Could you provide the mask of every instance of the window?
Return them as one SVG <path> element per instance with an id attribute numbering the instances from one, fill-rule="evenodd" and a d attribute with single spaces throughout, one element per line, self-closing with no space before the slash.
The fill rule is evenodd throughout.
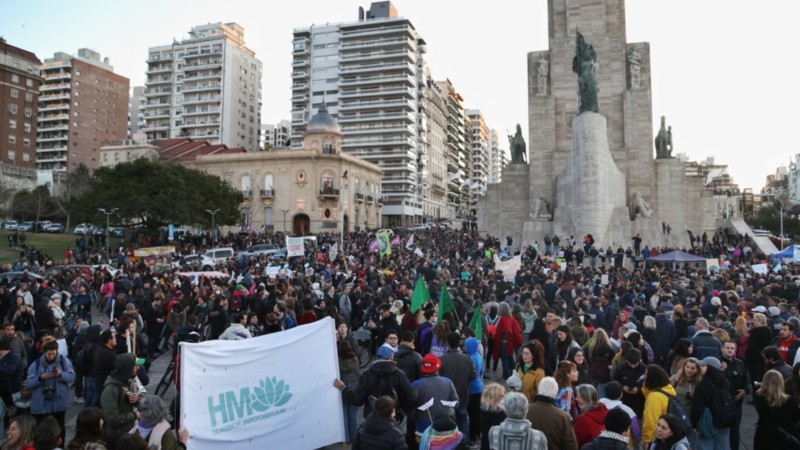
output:
<path id="1" fill-rule="evenodd" d="M 26 79 L 26 86 L 28 87 L 32 87 L 33 85 L 33 80 L 31 79 Z"/>
<path id="2" fill-rule="evenodd" d="M 11 81 L 14 83 L 18 83 L 19 81 L 19 76 L 16 74 L 12 74 Z"/>
<path id="3" fill-rule="evenodd" d="M 32 108 L 28 107 L 26 107 L 24 111 L 24 116 L 27 118 L 31 118 L 32 116 Z M 16 111 L 16 106 L 15 109 L 14 114 Z"/>
<path id="4" fill-rule="evenodd" d="M 33 98 L 33 94 L 31 93 L 26 93 L 25 96 L 25 101 L 27 102 L 31 102 Z"/>
<path id="5" fill-rule="evenodd" d="M 9 128 L 13 129 L 17 129 L 16 128 L 17 123 L 16 120 L 10 119 L 9 122 Z"/>
<path id="6" fill-rule="evenodd" d="M 23 141 L 23 146 L 28 147 L 30 147 L 30 143 L 31 143 L 30 139 L 26 138 L 24 138 Z"/>
<path id="7" fill-rule="evenodd" d="M 24 161 L 30 161 L 30 154 L 26 152 L 22 154 L 23 160 Z"/>
<path id="8" fill-rule="evenodd" d="M 8 138 L 8 142 L 11 144 L 15 144 L 16 142 L 16 136 L 14 135 L 9 135 Z"/>
<path id="9" fill-rule="evenodd" d="M 8 107 L 9 113 L 12 114 L 12 115 L 17 113 L 17 105 L 15 104 L 9 104 Z"/>
<path id="10" fill-rule="evenodd" d="M 19 93 L 18 89 L 16 89 L 12 88 L 10 91 L 10 96 L 13 98 L 18 98 Z"/>
<path id="11" fill-rule="evenodd" d="M 8 151 L 7 154 L 8 159 L 11 160 L 15 160 L 16 155 L 15 152 L 16 151 Z"/>
<path id="12" fill-rule="evenodd" d="M 26 133 L 30 133 L 32 128 L 31 124 L 29 123 L 24 123 L 24 132 Z"/>

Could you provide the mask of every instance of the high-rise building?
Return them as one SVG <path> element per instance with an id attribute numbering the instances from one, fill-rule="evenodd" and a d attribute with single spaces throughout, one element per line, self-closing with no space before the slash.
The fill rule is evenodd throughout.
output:
<path id="1" fill-rule="evenodd" d="M 425 131 L 421 136 L 421 142 L 426 158 L 426 168 L 428 175 L 428 181 L 423 201 L 423 208 L 426 221 L 433 220 L 449 219 L 447 205 L 448 175 L 446 155 L 447 149 L 447 103 L 439 85 L 434 82 L 429 70 L 427 70 L 425 83 L 422 87 L 420 106 L 423 113 L 421 117 L 425 124 Z"/>
<path id="2" fill-rule="evenodd" d="M 472 156 L 472 170 L 470 176 L 470 183 L 469 188 L 472 194 L 472 204 L 470 209 L 472 215 L 477 214 L 477 209 L 476 201 L 478 196 L 484 196 L 486 191 L 489 180 L 489 130 L 482 112 L 477 109 L 467 109 L 465 113 L 469 121 L 469 131 L 471 147 L 470 151 Z"/>
<path id="3" fill-rule="evenodd" d="M 420 145 L 424 135 L 425 123 L 420 114 L 420 90 L 425 78 L 425 43 L 409 20 L 398 16 L 390 1 L 371 3 L 369 11 L 360 10 L 359 20 L 355 22 L 295 29 L 293 38 L 292 133 L 292 148 L 300 148 L 308 119 L 324 102 L 332 115 L 338 119 L 343 134 L 342 151 L 376 164 L 382 168 L 383 226 L 403 226 L 424 220 L 423 204 L 427 181 L 424 149 Z"/>
<path id="4" fill-rule="evenodd" d="M 502 172 L 508 162 L 506 151 L 500 147 L 500 139 L 497 130 L 491 129 L 489 132 L 489 151 L 489 177 L 488 184 L 496 184 L 502 182 Z"/>
<path id="5" fill-rule="evenodd" d="M 292 131 L 291 122 L 287 120 L 282 120 L 276 124 L 261 124 L 261 143 L 260 147 L 263 148 L 268 144 L 270 148 L 283 148 L 291 146 L 291 137 Z"/>
<path id="6" fill-rule="evenodd" d="M 461 218 L 470 214 L 471 201 L 472 197 L 469 187 L 472 170 L 472 156 L 469 142 L 471 138 L 467 131 L 467 119 L 463 105 L 463 98 L 453 85 L 450 80 L 438 82 L 444 96 L 447 109 L 447 140 L 446 157 L 448 173 L 448 204 L 449 218 Z"/>
<path id="7" fill-rule="evenodd" d="M 133 92 L 129 100 L 129 110 L 128 117 L 129 121 L 128 126 L 128 139 L 134 139 L 137 134 L 144 126 L 144 115 L 143 108 L 146 100 L 144 96 L 145 86 L 135 86 L 132 91 Z"/>
<path id="8" fill-rule="evenodd" d="M 101 59 L 100 53 L 85 48 L 79 50 L 77 55 L 58 52 L 51 58 L 46 59 L 41 66 L 41 74 L 44 80 L 40 88 L 36 157 L 36 168 L 41 171 L 71 171 L 79 165 L 84 164 L 91 169 L 99 167 L 99 148 L 104 145 L 123 142 L 128 134 L 129 79 L 115 73 L 107 58 Z"/>
<path id="9" fill-rule="evenodd" d="M 149 49 L 144 111 L 145 126 L 144 130 L 149 140 L 184 137 L 204 139 L 212 143 L 257 150 L 259 145 L 260 124 L 262 63 L 255 56 L 255 52 L 244 45 L 244 28 L 235 23 L 217 23 L 193 27 L 189 32 L 189 38 Z"/>
<path id="10" fill-rule="evenodd" d="M 8 44 L 4 39 L 0 37 L 0 164 L 26 167 L 31 169 L 35 168 L 37 123 L 39 91 L 41 80 L 38 69 L 41 62 L 34 53 Z"/>

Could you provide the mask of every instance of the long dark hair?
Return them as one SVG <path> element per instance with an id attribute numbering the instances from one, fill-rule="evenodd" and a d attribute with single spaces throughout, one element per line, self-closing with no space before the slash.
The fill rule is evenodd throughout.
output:
<path id="1" fill-rule="evenodd" d="M 101 427 L 100 422 L 104 417 L 103 411 L 99 408 L 95 407 L 89 407 L 80 411 L 77 417 L 76 424 L 76 431 L 75 436 L 69 444 L 67 448 L 70 450 L 80 450 L 86 443 L 102 441 L 103 432 Z"/>
<path id="2" fill-rule="evenodd" d="M 680 338 L 677 342 L 671 351 L 668 358 L 668 367 L 672 367 L 673 364 L 676 358 L 681 357 L 687 358 L 691 356 L 688 349 L 692 346 L 692 342 L 687 338 Z"/>
<path id="3" fill-rule="evenodd" d="M 570 328 L 566 325 L 562 325 L 556 328 L 556 333 L 561 332 L 565 333 L 566 337 L 564 341 L 559 340 L 556 334 L 555 340 L 557 352 L 561 360 L 562 359 L 566 359 L 568 352 L 573 340 L 573 336 Z"/>
<path id="4" fill-rule="evenodd" d="M 531 352 L 532 356 L 532 361 L 531 365 L 528 370 L 544 369 L 544 349 L 542 344 L 537 340 L 533 340 L 522 347 L 527 349 Z M 523 363 L 522 355 L 520 350 L 520 355 L 518 359 L 517 367 L 522 367 Z"/>
<path id="5" fill-rule="evenodd" d="M 664 441 L 658 441 L 658 449 L 672 449 L 674 445 L 685 437 L 680 421 L 675 415 L 669 414 L 665 414 L 659 418 L 665 421 L 672 432 L 672 435 Z"/>
<path id="6" fill-rule="evenodd" d="M 663 368 L 655 364 L 651 364 L 647 366 L 644 381 L 644 386 L 650 390 L 660 389 L 670 384 L 669 377 Z"/>

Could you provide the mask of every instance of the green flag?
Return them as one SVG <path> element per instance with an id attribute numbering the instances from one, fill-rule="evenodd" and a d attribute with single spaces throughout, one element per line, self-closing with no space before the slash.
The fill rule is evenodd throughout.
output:
<path id="1" fill-rule="evenodd" d="M 477 304 L 475 309 L 471 320 L 469 326 L 469 328 L 473 330 L 475 334 L 476 339 L 480 341 L 482 340 L 482 323 L 481 304 Z"/>
<path id="2" fill-rule="evenodd" d="M 422 276 L 418 276 L 412 295 L 411 300 L 411 311 L 414 315 L 420 309 L 425 302 L 430 301 L 430 296 Z"/>
<path id="3" fill-rule="evenodd" d="M 448 291 L 445 285 L 442 285 L 439 301 L 437 315 L 437 321 L 442 321 L 446 313 L 450 311 L 455 311 L 454 305 L 451 299 Z"/>

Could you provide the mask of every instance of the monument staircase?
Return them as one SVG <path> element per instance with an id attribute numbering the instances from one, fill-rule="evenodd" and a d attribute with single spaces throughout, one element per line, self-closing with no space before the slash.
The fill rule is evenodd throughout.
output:
<path id="1" fill-rule="evenodd" d="M 723 223 L 718 222 L 718 226 L 732 228 L 736 233 L 749 236 L 755 244 L 757 250 L 768 256 L 779 251 L 779 250 L 767 236 L 756 236 L 748 224 L 742 219 L 727 219 L 721 222 Z"/>

